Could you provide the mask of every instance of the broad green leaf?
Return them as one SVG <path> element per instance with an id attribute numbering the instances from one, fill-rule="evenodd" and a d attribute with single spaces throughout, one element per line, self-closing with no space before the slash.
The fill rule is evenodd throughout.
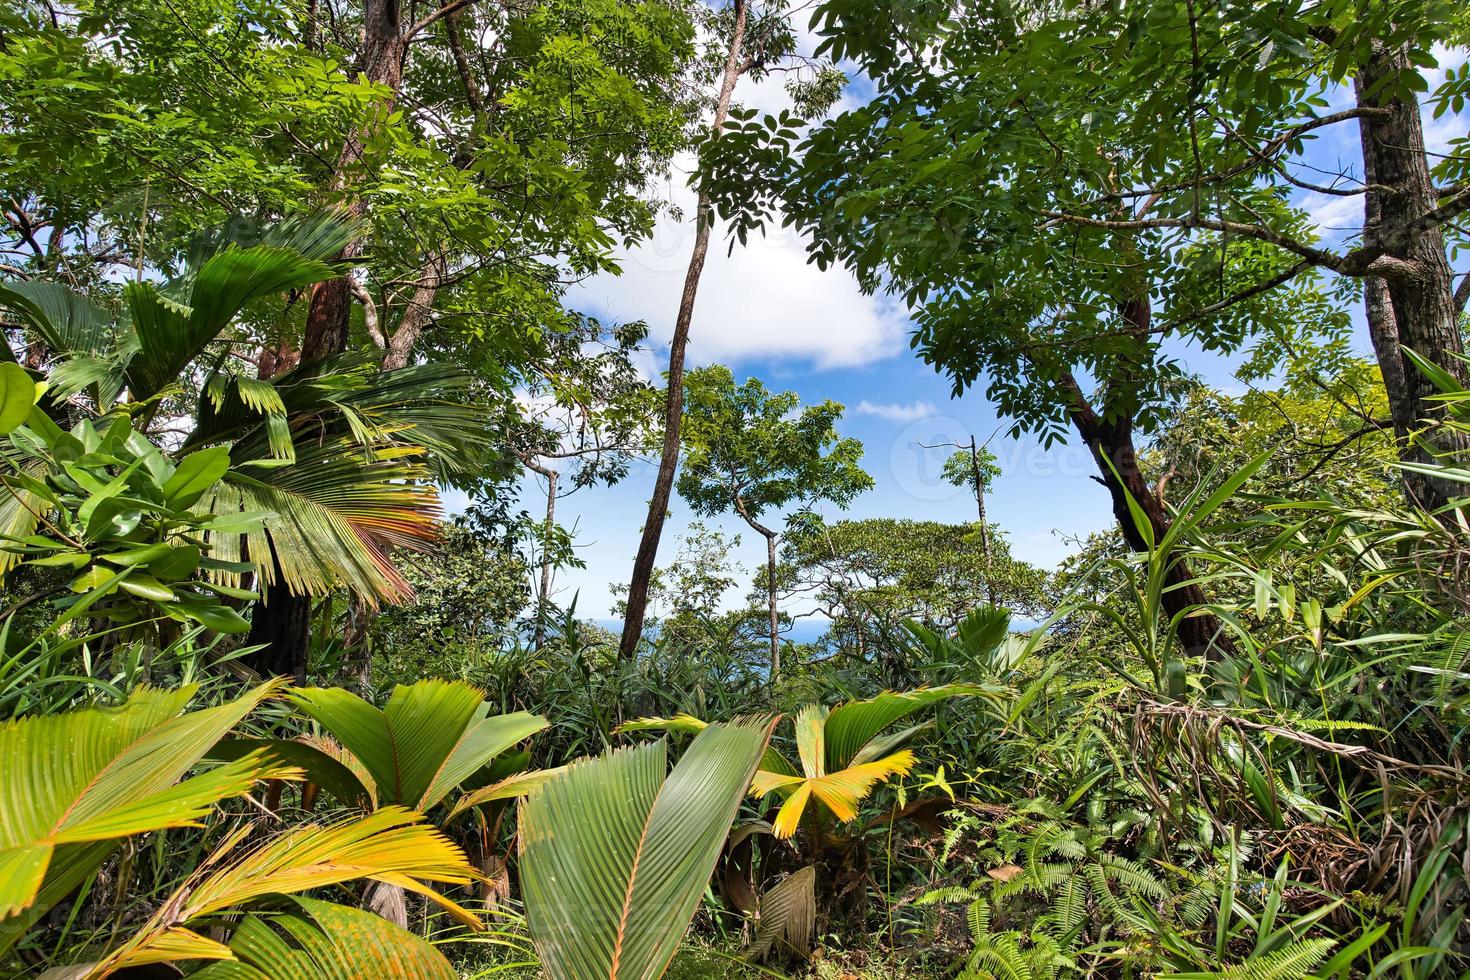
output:
<path id="1" fill-rule="evenodd" d="M 613 751 L 599 758 L 576 762 L 531 795 L 522 808 L 520 835 L 521 871 L 529 926 L 551 980 L 655 980 L 664 973 L 704 892 L 739 805 L 771 732 L 772 722 L 760 719 L 704 728 L 670 774 L 663 741 Z"/>
<path id="2" fill-rule="evenodd" d="M 279 687 L 269 682 L 231 702 L 180 716 L 194 688 L 166 691 L 142 688 L 121 707 L 84 709 L 57 715 L 15 720 L 0 726 L 0 879 L 14 885 L 0 893 L 0 938 L 0 950 L 7 949 L 46 908 L 44 899 L 57 900 L 90 873 L 118 839 L 152 830 L 189 825 L 208 813 L 218 800 L 242 794 L 261 778 L 294 774 L 252 755 L 187 779 L 183 779 L 217 741 Z"/>
<path id="3" fill-rule="evenodd" d="M 507 749 L 547 726 L 545 719 L 524 712 L 484 718 L 483 692 L 465 683 L 440 680 L 427 680 L 397 687 L 383 711 L 346 690 L 310 688 L 294 691 L 291 696 L 367 768 L 376 784 L 380 804 L 399 803 L 424 811 L 438 804 L 454 788 Z"/>
<path id="4" fill-rule="evenodd" d="M 228 943 L 236 959 L 212 963 L 190 976 L 200 980 L 353 980 L 357 978 L 393 978 L 397 980 L 455 980 L 458 974 L 439 951 L 423 939 L 369 912 L 304 897 L 292 899 L 302 912 L 253 915 L 243 920 Z"/>
<path id="5" fill-rule="evenodd" d="M 18 364 L 11 362 L 0 363 L 0 435 L 7 435 L 26 422 L 36 399 L 37 387 L 28 372 Z"/>
<path id="6" fill-rule="evenodd" d="M 224 477 L 230 466 L 230 455 L 227 447 L 211 447 L 190 453 L 179 462 L 172 476 L 168 479 L 163 488 L 163 496 L 170 506 L 177 510 L 187 509 L 202 497 L 214 484 Z"/>
<path id="7" fill-rule="evenodd" d="M 825 726 L 826 765 L 827 771 L 838 771 L 848 766 L 868 742 L 889 726 L 916 711 L 949 698 L 985 695 L 988 689 L 978 685 L 957 683 L 931 688 L 921 688 L 906 692 L 886 692 L 870 699 L 844 703 L 832 709 Z"/>

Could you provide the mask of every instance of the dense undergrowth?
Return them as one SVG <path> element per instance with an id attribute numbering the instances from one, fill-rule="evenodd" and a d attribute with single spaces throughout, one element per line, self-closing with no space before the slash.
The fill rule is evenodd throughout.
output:
<path id="1" fill-rule="evenodd" d="M 1470 977 L 1470 361 L 1466 354 L 1470 6 L 1434 0 L 893 3 L 668 0 L 12 0 L 0 4 L 0 975 L 51 978 L 615 978 L 1423 980 Z M 683 359 L 715 229 L 736 249 L 777 221 L 848 291 L 889 294 L 870 309 L 908 315 L 914 350 L 996 435 L 944 435 L 936 475 L 966 502 L 962 524 L 923 511 L 844 520 L 838 513 L 876 484 L 836 401 Z M 990 447 L 1005 428 L 1043 454 L 1070 439 L 1100 489 L 1076 503 L 1112 518 L 1052 571 L 1034 567 L 986 508 L 1005 471 Z M 586 557 L 558 501 L 658 460 L 647 520 L 608 633 L 557 581 Z M 641 273 L 657 228 L 683 220 L 693 239 L 667 352 L 643 321 L 604 322 L 580 309 L 575 284 Z M 737 284 L 772 319 L 793 316 L 774 280 Z M 659 545 L 674 492 L 701 521 Z M 752 86 L 781 79 L 787 108 L 755 113 Z M 664 186 L 688 161 L 693 208 L 684 216 Z M 904 402 L 858 409 L 894 422 L 933 407 Z M 847 330 L 846 313 L 824 311 L 802 336 Z M 818 641 L 790 641 L 802 616 L 826 623 Z M 733 527 L 764 548 L 749 570 Z M 1205 383 L 1227 364 L 1242 394 Z"/>
<path id="2" fill-rule="evenodd" d="M 772 746 L 795 762 L 760 767 L 813 777 L 809 727 L 825 728 L 830 747 L 837 715 L 803 705 L 905 702 L 875 720 L 875 746 L 847 764 L 868 770 L 784 821 L 781 794 L 743 803 L 670 976 L 789 974 L 807 958 L 815 976 L 1441 976 L 1461 973 L 1468 839 L 1462 742 L 1467 707 L 1463 596 L 1456 586 L 1466 534 L 1456 514 L 1257 495 L 1264 455 L 1231 473 L 1208 472 L 1179 506 L 1174 534 L 1230 634 L 1204 653 L 1182 650 L 1161 611 L 1165 551 L 1101 558 L 1070 582 L 1043 627 L 1015 634 L 1004 611 L 980 604 L 953 627 L 909 623 L 904 641 L 852 651 L 791 647 L 779 682 L 765 676 L 763 640 L 653 640 L 632 663 L 571 615 L 543 627 L 543 644 L 510 643 L 460 668 L 469 701 L 411 686 L 395 725 L 456 726 L 454 699 L 510 724 L 443 789 L 389 788 L 392 776 L 335 744 L 355 745 L 345 692 L 254 688 L 235 641 L 206 638 L 197 624 L 144 659 L 145 640 L 125 639 L 104 652 L 84 629 L 12 613 L 5 680 L 12 741 L 36 723 L 67 724 L 80 703 L 115 704 L 185 685 L 186 720 L 219 713 L 173 761 L 175 778 L 203 759 L 237 760 L 185 780 L 181 789 L 234 772 L 245 781 L 200 788 L 209 805 L 168 812 L 105 831 L 113 845 L 89 857 L 46 912 L 9 937 L 11 963 L 25 970 L 103 959 L 197 890 L 222 845 L 267 847 L 306 824 L 343 830 L 342 817 L 399 804 L 427 813 L 486 877 L 445 870 L 436 887 L 468 907 L 488 910 L 489 931 L 474 932 L 409 891 L 385 914 L 432 941 L 464 975 L 534 975 L 538 958 L 521 914 L 515 807 L 494 788 L 665 728 L 683 746 L 704 722 L 780 711 L 795 722 L 778 726 Z M 361 867 L 322 873 L 331 900 L 379 909 Z M 21 873 L 14 856 L 38 797 L 8 793 L 9 874 Z M 381 702 L 396 686 L 388 656 L 362 695 Z M 26 779 L 27 755 L 7 749 L 6 780 Z M 912 695 L 884 695 L 898 677 L 926 680 Z M 432 859 L 418 854 L 402 869 L 422 878 Z M 68 747 L 99 735 L 78 723 Z M 264 885 L 262 894 L 299 890 L 300 883 Z M 261 900 L 226 892 L 230 907 Z M 524 752 L 501 755 L 528 735 Z"/>

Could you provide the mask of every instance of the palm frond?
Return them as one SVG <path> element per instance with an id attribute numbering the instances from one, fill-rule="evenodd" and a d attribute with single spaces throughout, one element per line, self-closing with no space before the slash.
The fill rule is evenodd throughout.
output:
<path id="1" fill-rule="evenodd" d="M 396 687 L 385 709 L 380 710 L 346 690 L 310 688 L 293 691 L 291 697 L 350 751 L 372 775 L 380 803 L 402 803 L 424 812 L 441 802 L 454 788 L 512 746 L 547 726 L 546 719 L 524 712 L 486 717 L 482 691 L 462 682 L 428 680 Z"/>
<path id="2" fill-rule="evenodd" d="M 0 944 L 0 951 L 14 943 L 26 926 L 83 879 L 121 838 L 157 829 L 191 825 L 208 813 L 218 800 L 246 793 L 258 779 L 294 777 L 296 769 L 272 764 L 256 752 L 179 782 L 231 728 L 280 688 L 273 681 L 220 706 L 180 715 L 195 688 L 165 691 L 142 688 L 120 707 L 84 709 L 59 715 L 20 719 L 0 726 L 0 899 Z"/>
<path id="3" fill-rule="evenodd" d="M 535 792 L 523 806 L 520 833 L 521 870 L 529 925 L 551 980 L 593 980 L 600 977 L 656 980 L 665 970 L 704 891 L 742 797 L 751 779 L 774 722 L 758 719 L 704 728 L 669 774 L 664 741 L 613 751 L 597 759 L 576 762 Z"/>
<path id="4" fill-rule="evenodd" d="M 807 866 L 784 879 L 766 891 L 760 900 L 754 938 L 749 952 L 758 959 L 766 957 L 779 942 L 782 949 L 802 957 L 810 954 L 815 933 L 815 895 L 816 867 Z"/>
<path id="5" fill-rule="evenodd" d="M 890 725 L 920 709 L 950 698 L 984 695 L 990 693 L 988 688 L 977 684 L 958 683 L 931 688 L 923 688 L 906 692 L 886 692 L 870 699 L 845 703 L 833 708 L 827 720 L 825 732 L 827 771 L 837 771 L 849 765 L 866 744 Z"/>

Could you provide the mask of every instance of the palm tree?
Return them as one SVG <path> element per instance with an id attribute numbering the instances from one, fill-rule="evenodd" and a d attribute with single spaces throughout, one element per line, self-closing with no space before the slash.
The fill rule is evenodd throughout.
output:
<path id="1" fill-rule="evenodd" d="M 300 779 L 301 770 L 264 749 L 251 749 L 220 765 L 194 772 L 220 739 L 265 701 L 280 696 L 282 686 L 274 680 L 222 705 L 181 714 L 196 690 L 192 686 L 174 691 L 143 688 L 121 705 L 18 720 L 0 726 L 0 954 L 14 946 L 42 915 L 76 889 L 127 838 L 157 830 L 194 825 L 224 799 L 243 795 L 264 779 Z M 191 879 L 118 951 L 70 976 L 104 976 L 121 966 L 178 958 L 222 959 L 229 951 L 183 928 L 188 921 L 239 907 L 267 894 L 289 893 L 364 877 L 430 893 L 423 880 L 462 885 L 474 872 L 457 846 L 403 808 L 384 808 L 368 819 L 298 827 L 240 859 L 232 853 L 251 831 L 249 825 L 231 833 Z"/>
<path id="2" fill-rule="evenodd" d="M 300 766 L 314 783 L 343 802 L 367 810 L 400 807 L 425 815 L 437 810 L 456 793 L 454 804 L 441 816 L 445 824 L 473 807 L 522 796 L 555 774 L 556 770 L 520 772 L 524 762 L 501 774 L 490 767 L 513 747 L 547 726 L 547 719 L 525 712 L 492 716 L 483 692 L 465 683 L 433 679 L 397 687 L 382 710 L 341 687 L 293 689 L 287 696 L 330 736 L 288 741 L 236 739 L 217 750 L 220 757 L 233 758 L 261 752 L 284 763 Z M 380 879 L 368 896 L 369 907 L 400 926 L 407 925 L 406 891 L 423 891 L 410 881 Z"/>
<path id="3" fill-rule="evenodd" d="M 217 515 L 268 512 L 267 525 L 243 534 L 212 534 L 214 573 L 223 584 L 237 586 L 247 560 L 265 595 L 251 640 L 272 642 L 253 662 L 261 672 L 303 674 L 309 597 L 344 587 L 369 606 L 409 598 L 412 590 L 388 557 L 391 547 L 426 548 L 436 539 L 440 508 L 434 480 L 477 463 L 488 436 L 486 413 L 469 405 L 469 378 L 453 369 L 419 366 L 381 375 L 370 362 L 345 355 L 266 379 L 231 372 L 229 354 L 248 339 L 243 325 L 267 311 L 283 319 L 291 304 L 279 300 L 342 271 L 324 260 L 340 251 L 353 229 L 334 217 L 318 215 L 234 237 L 203 238 L 183 261 L 184 272 L 160 285 L 141 279 L 123 286 L 120 308 L 113 313 L 55 282 L 0 282 L 0 303 L 16 311 L 56 360 L 47 380 L 52 412 L 91 411 L 105 418 L 127 415 L 144 432 L 183 420 L 189 432 L 175 452 L 179 457 L 213 446 L 229 446 L 231 466 L 222 483 L 198 505 Z M 19 537 L 33 529 L 34 502 L 15 496 L 0 502 L 0 527 Z"/>
<path id="4" fill-rule="evenodd" d="M 702 897 L 735 813 L 770 737 L 773 720 L 760 718 L 704 727 L 670 773 L 664 741 L 615 750 L 599 758 L 574 762 L 532 794 L 523 807 L 519 833 L 522 877 L 528 923 L 550 980 L 656 980 L 665 972 Z"/>
<path id="5" fill-rule="evenodd" d="M 758 895 L 749 881 L 742 888 L 746 899 L 731 896 L 737 908 L 758 913 L 754 952 L 763 956 L 777 942 L 803 956 L 814 932 L 818 890 L 832 895 L 840 885 L 838 874 L 852 874 L 861 866 L 848 859 L 864 839 L 861 833 L 845 837 L 833 833 L 835 825 L 855 821 L 861 805 L 877 785 L 896 775 L 906 775 L 915 765 L 915 754 L 904 746 L 933 722 L 922 722 L 884 735 L 885 730 L 921 709 L 950 698 L 999 693 L 989 686 L 959 683 L 904 692 L 885 692 L 869 699 L 846 702 L 830 709 L 813 703 L 799 708 L 793 720 L 799 768 L 773 747 L 766 748 L 750 785 L 750 793 L 760 798 L 775 796 L 781 800 L 770 823 L 747 824 L 730 846 L 747 845 L 753 833 L 769 833 L 779 840 L 794 840 L 802 866 Z M 644 718 L 620 726 L 618 732 L 651 731 L 703 732 L 709 723 L 683 713 L 672 718 Z"/>

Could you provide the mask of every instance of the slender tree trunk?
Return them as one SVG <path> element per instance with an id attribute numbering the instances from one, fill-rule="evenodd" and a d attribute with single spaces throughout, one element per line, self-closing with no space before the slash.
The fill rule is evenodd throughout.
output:
<path id="1" fill-rule="evenodd" d="M 400 369 L 409 365 L 415 345 L 430 322 L 434 300 L 447 272 L 446 258 L 441 254 L 435 253 L 426 259 L 420 271 L 419 279 L 396 329 L 388 339 L 381 367 L 384 372 Z"/>
<path id="2" fill-rule="evenodd" d="M 1420 109 L 1415 101 L 1392 97 L 1393 87 L 1382 85 L 1404 71 L 1414 71 L 1405 49 L 1377 46 L 1355 80 L 1359 105 L 1390 109 L 1390 113 L 1365 116 L 1359 121 L 1366 182 L 1386 189 L 1370 189 L 1365 196 L 1365 243 L 1394 240 L 1387 254 L 1405 263 L 1406 272 L 1387 279 L 1367 279 L 1365 298 L 1371 336 L 1382 372 L 1403 460 L 1425 462 L 1431 455 L 1413 444 L 1410 435 L 1441 413 L 1430 398 L 1437 390 L 1402 353 L 1405 347 L 1445 369 L 1464 383 L 1470 378 L 1459 356 L 1465 353 L 1458 328 L 1452 276 L 1440 222 L 1430 222 L 1410 236 L 1391 234 L 1435 209 L 1439 202 L 1427 160 Z M 1444 482 L 1406 472 L 1406 490 L 1413 499 L 1430 510 L 1444 505 L 1455 491 Z M 1464 438 L 1435 434 L 1439 450 L 1464 454 L 1470 445 Z"/>
<path id="3" fill-rule="evenodd" d="M 973 485 L 974 485 L 981 539 L 982 553 L 986 569 L 986 582 L 987 600 L 991 606 L 995 605 L 995 592 L 993 580 L 993 570 L 991 564 L 991 544 L 985 504 L 985 493 L 979 456 L 979 448 L 973 434 L 969 446 Z"/>
<path id="4" fill-rule="evenodd" d="M 764 533 L 767 544 L 767 577 L 770 642 L 770 670 L 769 679 L 772 684 L 778 680 L 781 667 L 779 643 L 779 623 L 777 603 L 776 575 L 777 555 L 777 534 L 765 529 Z"/>
<path id="5" fill-rule="evenodd" d="M 553 578 L 553 563 L 548 550 L 543 541 L 536 619 L 534 630 L 533 646 L 539 648 L 544 639 L 545 627 Z M 555 526 L 555 507 L 557 496 L 558 472 L 549 468 L 528 460 L 526 466 L 547 479 L 547 498 L 544 531 L 547 540 Z"/>
<path id="6" fill-rule="evenodd" d="M 696 209 L 695 238 L 671 341 L 665 412 L 665 428 L 659 466 L 630 581 L 619 653 L 624 660 L 632 660 L 642 633 L 650 585 L 664 522 L 666 518 L 680 453 L 685 352 L 700 279 L 706 258 L 713 217 L 708 196 L 700 193 Z M 734 0 L 735 17 L 720 90 L 710 129 L 710 139 L 717 139 L 726 119 L 733 91 L 741 71 L 741 58 L 747 14 L 746 0 Z"/>
<path id="7" fill-rule="evenodd" d="M 1146 516 L 1156 542 L 1171 528 L 1171 521 L 1156 489 L 1147 482 L 1139 468 L 1131 418 L 1107 420 L 1096 413 L 1069 372 L 1064 372 L 1061 382 L 1073 398 L 1070 413 L 1073 424 L 1090 449 L 1099 472 L 1099 480 L 1109 492 L 1115 518 L 1128 544 L 1135 551 L 1146 551 L 1149 544 L 1137 526 L 1127 500 L 1131 496 Z M 1174 631 L 1186 654 L 1213 657 L 1234 648 L 1218 617 L 1204 611 L 1180 619 Z M 1183 559 L 1170 560 L 1162 601 L 1165 614 L 1171 617 L 1202 606 L 1208 600 L 1199 584 L 1193 583 L 1193 571 Z"/>

